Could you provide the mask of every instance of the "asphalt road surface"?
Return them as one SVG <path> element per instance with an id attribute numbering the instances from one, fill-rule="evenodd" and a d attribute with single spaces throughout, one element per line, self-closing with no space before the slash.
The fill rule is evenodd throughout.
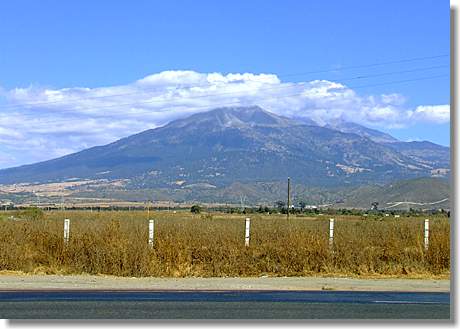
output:
<path id="1" fill-rule="evenodd" d="M 0 317 L 10 319 L 114 319 L 118 318 L 131 319 L 441 319 L 448 320 L 450 316 L 450 293 L 394 292 L 319 291 L 96 291 L 0 291 Z"/>

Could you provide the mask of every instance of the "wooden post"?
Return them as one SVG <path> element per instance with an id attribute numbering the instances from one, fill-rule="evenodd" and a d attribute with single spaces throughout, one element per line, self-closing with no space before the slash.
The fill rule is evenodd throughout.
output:
<path id="1" fill-rule="evenodd" d="M 424 245 L 425 251 L 427 251 L 429 247 L 429 219 L 425 219 L 424 224 Z"/>
<path id="2" fill-rule="evenodd" d="M 250 236 L 250 218 L 246 218 L 245 223 L 245 246 L 247 247 L 249 246 Z"/>
<path id="3" fill-rule="evenodd" d="M 64 244 L 67 244 L 69 240 L 70 234 L 70 219 L 64 219 Z"/>
<path id="4" fill-rule="evenodd" d="M 332 218 L 330 218 L 329 223 L 329 246 L 332 250 L 333 246 L 334 230 L 334 219 Z"/>
<path id="5" fill-rule="evenodd" d="M 149 220 L 149 239 L 148 241 L 150 248 L 153 248 L 154 244 L 154 220 L 152 219 L 153 220 Z"/>

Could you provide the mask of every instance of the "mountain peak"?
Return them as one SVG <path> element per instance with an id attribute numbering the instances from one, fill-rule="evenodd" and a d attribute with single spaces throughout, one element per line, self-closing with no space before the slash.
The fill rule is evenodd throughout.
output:
<path id="1" fill-rule="evenodd" d="M 300 124 L 297 121 L 265 111 L 260 106 L 250 106 L 246 107 L 224 107 L 218 108 L 205 112 L 201 112 L 184 119 L 177 120 L 166 126 L 170 127 L 179 128 L 184 128 L 188 126 L 201 127 L 204 125 L 222 128 L 242 128 L 258 126 L 275 127 L 282 127 L 296 125 Z"/>
<path id="2" fill-rule="evenodd" d="M 92 148 L 60 158 L 22 167 L 0 170 L 0 184 L 30 182 L 58 182 L 77 178 L 81 180 L 127 180 L 124 188 L 131 189 L 156 187 L 182 191 L 187 186 L 214 186 L 223 187 L 236 182 L 269 182 L 284 181 L 287 176 L 298 182 L 315 186 L 340 186 L 344 184 L 358 184 L 371 181 L 382 182 L 425 175 L 448 175 L 450 166 L 449 150 L 440 146 L 435 150 L 418 143 L 378 143 L 368 138 L 362 138 L 360 134 L 378 134 L 358 126 L 350 133 L 310 125 L 268 112 L 256 106 L 248 107 L 226 107 L 195 114 L 187 118 L 174 121 L 165 126 L 145 131 L 122 139 L 107 145 Z"/>

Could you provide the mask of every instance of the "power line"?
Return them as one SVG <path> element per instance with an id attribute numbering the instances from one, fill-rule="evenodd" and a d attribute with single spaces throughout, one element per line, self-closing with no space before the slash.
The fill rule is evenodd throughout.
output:
<path id="1" fill-rule="evenodd" d="M 410 62 L 420 61 L 429 59 L 444 58 L 449 56 L 447 53 L 442 55 L 428 56 L 423 57 L 407 58 L 405 59 L 373 63 L 371 64 L 357 65 L 341 67 L 336 69 L 330 69 L 310 71 L 299 73 L 286 74 L 278 75 L 280 77 L 289 77 L 307 75 L 319 73 L 332 72 L 341 71 L 360 68 L 365 68 L 385 65 L 394 64 L 398 64 Z"/>
<path id="2" fill-rule="evenodd" d="M 371 84 L 358 86 L 354 86 L 348 87 L 351 89 L 358 89 L 370 87 L 386 85 L 390 85 L 403 83 L 416 81 L 429 80 L 445 77 L 449 77 L 449 75 L 447 74 L 440 74 L 442 75 L 438 75 L 425 77 L 410 79 L 395 81 L 386 82 L 382 83 Z"/>
<path id="3" fill-rule="evenodd" d="M 450 76 L 449 75 L 443 74 L 441 75 L 430 76 L 410 79 L 392 81 L 380 83 L 354 86 L 348 87 L 351 89 L 359 89 L 377 86 L 390 85 L 412 82 L 416 81 L 431 80 Z M 299 96 L 303 94 L 303 92 L 297 93 L 288 94 L 283 96 L 276 96 L 272 97 L 264 98 L 264 100 L 274 100 L 292 97 Z M 38 119 L 40 123 L 66 123 L 75 122 L 75 120 L 71 120 L 67 119 L 63 120 L 51 120 L 43 121 Z M 139 102 L 133 103 L 102 106 L 97 108 L 104 108 L 118 106 L 134 105 L 138 104 L 149 103 L 147 100 L 143 102 Z M 237 101 L 233 102 L 225 103 L 217 105 L 219 107 L 231 106 L 236 105 L 242 105 L 242 101 Z M 208 109 L 213 105 L 207 105 L 205 106 L 196 106 L 192 108 L 195 110 L 204 109 Z M 123 113 L 123 118 L 132 115 L 138 116 L 143 114 L 141 113 Z M 87 119 L 95 120 L 105 118 L 104 116 L 99 116 L 95 117 L 89 118 Z M 164 109 L 181 107 L 174 104 L 174 106 L 167 106 L 161 107 Z M 146 112 L 145 114 L 150 114 Z"/>
<path id="4" fill-rule="evenodd" d="M 329 69 L 313 71 L 309 71 L 300 73 L 284 74 L 278 74 L 277 77 L 283 77 L 296 76 L 307 75 L 315 73 L 331 72 L 335 72 L 347 70 L 351 69 L 372 67 L 386 65 L 390 64 L 405 63 L 425 60 L 429 59 L 444 58 L 450 56 L 447 54 L 440 55 L 419 57 L 415 57 L 389 61 L 379 62 L 369 64 L 346 66 L 342 67 L 333 69 Z M 150 92 L 131 92 L 133 93 L 111 94 L 113 95 L 96 96 L 81 98 L 76 98 L 75 100 L 97 99 L 101 99 L 113 97 L 125 96 L 129 96 L 147 93 Z M 63 101 L 51 101 L 47 102 L 38 102 L 9 105 L 0 106 L 0 108 L 19 106 L 32 106 L 54 104 L 62 102 Z M 188 88 L 202 87 L 200 86 L 206 86 L 209 84 L 202 84 L 200 85 L 194 85 Z"/>
<path id="5" fill-rule="evenodd" d="M 62 104 L 72 102 L 106 98 L 142 94 L 148 94 L 148 92 L 139 92 L 137 93 L 115 94 L 113 95 L 97 96 L 66 100 L 66 101 L 39 102 L 31 103 L 16 104 L 0 106 L 0 109 L 12 109 L 32 106 Z M 404 73 L 411 73 L 450 67 L 450 65 L 438 65 L 436 66 L 424 67 L 406 70 L 402 70 L 382 73 L 375 74 L 361 75 L 349 78 L 341 79 L 337 82 L 344 81 L 350 81 L 354 80 L 393 75 Z M 226 92 L 192 96 L 177 99 L 179 100 L 189 100 L 220 96 L 240 94 L 247 94 L 247 91 L 242 91 L 238 92 Z M 112 107 L 131 105 L 142 103 L 162 103 L 166 100 L 151 100 L 149 101 L 140 101 L 129 103 L 106 105 L 99 106 L 98 108 Z M 282 89 L 288 88 L 292 88 L 292 83 L 286 83 L 283 85 L 279 85 L 274 87 L 262 88 L 255 91 L 259 92 Z M 295 83 L 299 86 L 305 83 Z"/>
<path id="6" fill-rule="evenodd" d="M 364 75 L 351 78 L 339 79 L 337 80 L 342 81 L 348 81 L 360 79 L 366 79 L 372 77 L 376 77 L 392 75 L 404 73 L 411 73 L 416 72 L 425 71 L 433 69 L 444 68 L 450 67 L 450 65 L 437 65 L 439 66 L 434 66 L 421 68 L 406 70 L 396 71 L 383 73 L 368 75 Z"/>

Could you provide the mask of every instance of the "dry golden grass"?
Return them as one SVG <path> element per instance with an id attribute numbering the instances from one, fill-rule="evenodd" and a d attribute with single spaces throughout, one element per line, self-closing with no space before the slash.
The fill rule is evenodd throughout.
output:
<path id="1" fill-rule="evenodd" d="M 174 277 L 197 276 L 306 276 L 313 275 L 396 276 L 419 277 L 448 276 L 450 265 L 450 226 L 447 218 L 430 218 L 430 248 L 426 253 L 423 244 L 423 218 L 386 218 L 382 220 L 366 219 L 359 217 L 336 217 L 334 247 L 331 251 L 328 244 L 328 217 L 292 217 L 288 223 L 284 216 L 251 215 L 251 238 L 249 247 L 244 247 L 244 215 L 215 214 L 211 215 L 195 215 L 185 212 L 172 213 L 162 212 L 151 213 L 151 218 L 155 219 L 155 237 L 154 248 L 149 248 L 147 214 L 143 212 L 94 212 L 82 211 L 68 212 L 54 211 L 46 214 L 43 220 L 0 220 L 0 271 L 21 271 L 26 273 L 105 274 L 123 276 L 166 276 Z M 71 218 L 70 241 L 66 246 L 63 240 L 63 218 Z"/>

